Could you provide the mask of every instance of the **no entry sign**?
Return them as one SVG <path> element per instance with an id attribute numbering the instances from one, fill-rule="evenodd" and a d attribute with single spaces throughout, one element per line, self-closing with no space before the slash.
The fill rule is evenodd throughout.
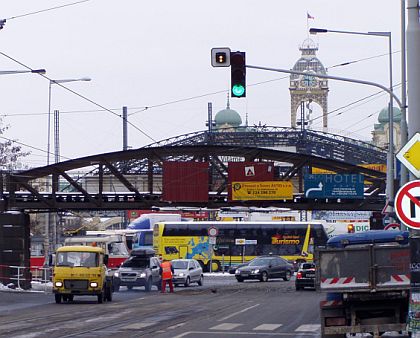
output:
<path id="1" fill-rule="evenodd" d="M 409 182 L 399 189 L 396 196 L 395 204 L 395 208 L 397 215 L 402 222 L 409 227 L 415 229 L 420 229 L 420 180 L 419 180 Z"/>

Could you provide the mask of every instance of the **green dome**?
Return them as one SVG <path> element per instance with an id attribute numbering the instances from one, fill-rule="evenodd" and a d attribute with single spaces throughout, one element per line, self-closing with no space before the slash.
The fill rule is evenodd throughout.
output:
<path id="1" fill-rule="evenodd" d="M 241 125 L 242 121 L 241 117 L 240 116 L 236 111 L 229 108 L 227 108 L 220 111 L 216 114 L 215 119 L 216 126 L 221 126 L 227 124 L 233 127 L 237 127 Z"/>
<path id="2" fill-rule="evenodd" d="M 388 123 L 389 121 L 389 114 L 388 107 L 386 107 L 381 110 L 378 117 L 378 122 L 381 123 Z M 399 108 L 395 107 L 393 107 L 393 121 L 396 122 L 400 122 L 401 120 L 401 112 Z"/>

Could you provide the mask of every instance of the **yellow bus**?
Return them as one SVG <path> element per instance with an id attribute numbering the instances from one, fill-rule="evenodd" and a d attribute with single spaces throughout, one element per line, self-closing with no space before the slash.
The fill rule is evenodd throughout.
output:
<path id="1" fill-rule="evenodd" d="M 153 246 L 156 253 L 163 259 L 193 258 L 199 262 L 205 271 L 209 271 L 211 261 L 211 271 L 220 271 L 222 267 L 231 267 L 250 260 L 257 256 L 272 254 L 280 256 L 296 264 L 307 261 L 313 261 L 314 246 L 325 245 L 328 238 L 327 234 L 321 222 L 297 222 L 289 221 L 277 222 L 273 221 L 269 222 L 235 221 L 230 222 L 222 221 L 212 221 L 207 222 L 163 222 L 155 224 L 153 234 Z M 209 232 L 217 235 L 210 238 Z"/>

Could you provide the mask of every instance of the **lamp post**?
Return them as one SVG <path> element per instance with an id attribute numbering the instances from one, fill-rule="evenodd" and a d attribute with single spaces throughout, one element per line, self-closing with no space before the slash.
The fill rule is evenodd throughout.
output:
<path id="1" fill-rule="evenodd" d="M 86 81 L 91 81 L 91 79 L 87 77 L 82 77 L 84 78 L 70 79 L 50 80 L 49 82 L 49 86 L 48 107 L 48 124 L 47 139 L 48 137 L 47 144 L 47 165 L 51 164 L 50 163 L 50 145 L 51 125 L 51 99 L 52 85 L 55 84 L 59 84 L 71 82 Z"/>
<path id="2" fill-rule="evenodd" d="M 0 75 L 8 75 L 13 74 L 28 73 L 45 74 L 46 72 L 46 70 L 44 69 L 36 69 L 32 70 L 20 70 L 4 71 L 0 71 Z"/>
<path id="3" fill-rule="evenodd" d="M 335 30 L 316 28 L 310 28 L 309 32 L 312 34 L 323 33 L 337 33 L 359 35 L 364 35 L 386 37 L 388 38 L 389 58 L 389 92 L 390 94 L 388 111 L 389 125 L 389 131 L 388 136 L 389 140 L 387 158 L 387 164 L 386 179 L 387 181 L 386 194 L 388 202 L 393 202 L 394 196 L 394 141 L 393 118 L 393 91 L 392 68 L 392 51 L 391 32 L 363 32 L 347 31 Z M 402 105 L 401 110 L 405 109 L 404 105 Z"/>

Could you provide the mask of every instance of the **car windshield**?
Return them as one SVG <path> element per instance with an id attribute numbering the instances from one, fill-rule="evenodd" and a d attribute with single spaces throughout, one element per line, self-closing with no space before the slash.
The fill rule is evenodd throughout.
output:
<path id="1" fill-rule="evenodd" d="M 128 258 L 122 265 L 122 267 L 143 268 L 145 268 L 149 266 L 149 259 L 141 258 L 133 256 L 133 257 Z"/>
<path id="2" fill-rule="evenodd" d="M 260 259 L 255 259 L 251 261 L 248 265 L 251 266 L 261 266 L 270 265 L 272 260 L 267 258 L 268 259 L 262 258 L 258 258 Z"/>
<path id="3" fill-rule="evenodd" d="M 56 257 L 56 265 L 59 266 L 85 267 L 95 267 L 99 266 L 99 257 L 98 253 L 92 252 L 59 252 Z"/>
<path id="4" fill-rule="evenodd" d="M 173 261 L 171 262 L 174 269 L 187 269 L 188 267 L 188 262 L 186 261 Z"/>

